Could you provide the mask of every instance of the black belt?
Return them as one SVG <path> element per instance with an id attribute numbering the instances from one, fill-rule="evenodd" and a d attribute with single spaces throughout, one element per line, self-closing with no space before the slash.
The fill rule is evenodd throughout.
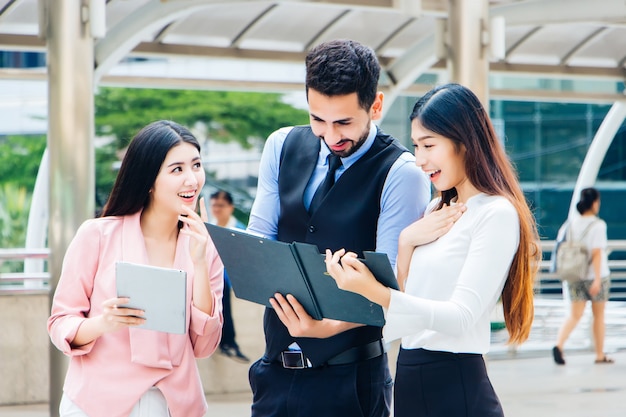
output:
<path id="1" fill-rule="evenodd" d="M 313 366 L 309 359 L 300 351 L 281 351 L 280 362 L 284 368 L 291 369 L 303 369 L 327 366 L 344 365 L 364 361 L 378 357 L 385 353 L 384 342 L 380 339 L 367 344 L 350 348 L 336 355 L 325 362 L 325 363 L 318 366 Z"/>

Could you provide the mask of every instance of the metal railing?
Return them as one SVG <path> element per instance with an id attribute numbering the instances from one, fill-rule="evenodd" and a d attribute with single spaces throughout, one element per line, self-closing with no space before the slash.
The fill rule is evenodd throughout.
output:
<path id="1" fill-rule="evenodd" d="M 608 265 L 611 272 L 611 286 L 609 299 L 613 301 L 626 301 L 626 240 L 608 240 L 607 251 L 609 258 Z M 550 272 L 551 259 L 550 258 L 556 244 L 554 240 L 541 241 L 541 246 L 543 254 L 543 260 L 541 261 L 539 274 L 536 283 L 536 293 L 548 297 L 561 297 L 562 291 L 562 284 L 557 274 Z"/>
<path id="2" fill-rule="evenodd" d="M 50 276 L 49 272 L 0 272 L 0 294 L 22 293 L 40 293 L 49 291 L 49 286 Z M 11 261 L 33 259 L 47 260 L 51 251 L 47 248 L 32 249 L 18 248 L 2 248 L 0 251 L 0 264 L 6 261 Z"/>
<path id="3" fill-rule="evenodd" d="M 0 293 L 48 292 L 50 277 L 49 272 L 16 272 L 0 273 Z M 626 240 L 609 240 L 607 250 L 609 254 L 609 267 L 611 271 L 611 300 L 626 300 Z M 562 285 L 556 274 L 550 272 L 550 256 L 556 242 L 552 240 L 545 240 L 540 242 L 544 260 L 541 261 L 539 274 L 536 283 L 536 292 L 547 297 L 562 295 Z M 0 262 L 31 259 L 48 259 L 50 252 L 48 248 L 33 249 L 15 248 L 0 249 Z M 620 259 L 612 259 L 617 253 L 621 253 Z"/>

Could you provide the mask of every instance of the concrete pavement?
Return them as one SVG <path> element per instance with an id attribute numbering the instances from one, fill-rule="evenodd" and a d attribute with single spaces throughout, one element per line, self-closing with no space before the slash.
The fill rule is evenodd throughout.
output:
<path id="1" fill-rule="evenodd" d="M 556 366 L 549 355 L 531 358 L 492 360 L 488 362 L 488 371 L 494 387 L 500 398 L 507 417 L 626 417 L 626 350 L 609 355 L 617 361 L 613 364 L 593 364 L 595 356 L 592 352 L 579 352 L 566 356 L 567 365 Z"/>
<path id="2" fill-rule="evenodd" d="M 515 349 L 505 345 L 506 332 L 493 332 L 491 351 L 487 357 L 488 371 L 493 385 L 501 400 L 507 417 L 622 417 L 626 415 L 626 302 L 608 302 L 606 310 L 606 324 L 605 353 L 615 360 L 615 364 L 595 364 L 591 334 L 591 310 L 589 304 L 583 317 L 565 345 L 564 353 L 566 365 L 560 366 L 553 363 L 551 351 L 569 306 L 560 299 L 535 299 L 535 318 L 529 339 L 526 343 Z"/>

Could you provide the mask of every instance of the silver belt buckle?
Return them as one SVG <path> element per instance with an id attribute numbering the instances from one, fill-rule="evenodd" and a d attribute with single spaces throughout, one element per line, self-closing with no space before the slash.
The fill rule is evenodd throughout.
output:
<path id="1" fill-rule="evenodd" d="M 304 369 L 310 367 L 308 364 L 308 359 L 305 359 L 302 351 L 282 351 L 281 354 L 281 359 L 283 367 L 287 369 Z"/>

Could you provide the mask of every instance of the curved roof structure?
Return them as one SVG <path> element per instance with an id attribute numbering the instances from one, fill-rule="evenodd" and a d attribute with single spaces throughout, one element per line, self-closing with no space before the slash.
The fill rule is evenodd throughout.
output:
<path id="1" fill-rule="evenodd" d="M 97 83 L 195 88 L 280 90 L 301 89 L 304 74 L 303 57 L 312 45 L 334 38 L 352 38 L 375 48 L 384 69 L 380 87 L 394 93 L 408 93 L 423 72 L 446 69 L 442 54 L 446 38 L 445 25 L 455 0 L 353 0 L 335 1 L 313 0 L 85 0 L 84 14 L 86 20 L 92 8 L 92 28 L 99 32 L 95 47 L 95 75 Z M 490 58 L 490 72 L 502 74 L 624 79 L 626 75 L 626 2 L 622 0 L 489 0 L 489 17 L 501 17 L 499 29 L 491 32 L 492 44 L 500 45 L 498 53 Z M 0 0 L 0 49 L 34 50 L 45 51 L 45 38 L 38 35 L 46 30 L 45 10 L 51 2 L 34 0 Z M 38 76 L 32 73 L 1 70 L 0 77 Z M 615 97 L 589 92 L 587 97 L 612 101 Z M 156 59 L 132 61 L 131 57 Z"/>

